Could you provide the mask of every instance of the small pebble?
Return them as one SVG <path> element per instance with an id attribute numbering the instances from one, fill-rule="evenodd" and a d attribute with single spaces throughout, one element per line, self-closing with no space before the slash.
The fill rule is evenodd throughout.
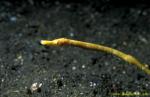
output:
<path id="1" fill-rule="evenodd" d="M 148 14 L 146 13 L 148 12 L 144 11 L 143 10 L 142 15 L 146 16 Z"/>
<path id="2" fill-rule="evenodd" d="M 83 70 L 85 67 L 85 65 L 82 65 Z"/>
<path id="3" fill-rule="evenodd" d="M 71 8 L 71 6 L 72 5 L 68 4 L 67 3 L 66 8 Z"/>
<path id="4" fill-rule="evenodd" d="M 104 63 L 106 67 L 107 66 L 110 64 L 107 62 Z"/>
<path id="5" fill-rule="evenodd" d="M 74 66 L 73 65 L 72 70 L 76 70 L 76 67 Z"/>
<path id="6" fill-rule="evenodd" d="M 145 84 L 146 87 L 149 87 L 149 84 Z"/>
<path id="7" fill-rule="evenodd" d="M 116 66 L 113 66 L 113 70 L 116 70 Z"/>
<path id="8" fill-rule="evenodd" d="M 13 16 L 11 17 L 10 18 L 11 23 L 12 22 L 16 22 L 17 21 L 17 17 Z"/>
<path id="9" fill-rule="evenodd" d="M 146 38 L 140 35 L 139 36 L 139 40 L 144 43 L 147 44 L 148 42 Z"/>
<path id="10" fill-rule="evenodd" d="M 3 79 L 2 77 L 1 82 L 4 82 L 4 78 Z"/>
<path id="11" fill-rule="evenodd" d="M 123 41 L 123 45 L 125 45 L 126 47 L 127 43 L 128 42 Z"/>
<path id="12" fill-rule="evenodd" d="M 126 74 L 126 71 L 122 71 L 123 74 Z"/>
<path id="13" fill-rule="evenodd" d="M 76 64 L 77 62 L 77 60 L 73 60 L 73 63 Z"/>
<path id="14" fill-rule="evenodd" d="M 74 33 L 70 32 L 70 36 L 73 37 L 74 37 Z"/>

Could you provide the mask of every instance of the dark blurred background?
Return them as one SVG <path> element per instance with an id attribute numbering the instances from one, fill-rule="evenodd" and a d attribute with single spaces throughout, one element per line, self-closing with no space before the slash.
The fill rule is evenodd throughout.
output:
<path id="1" fill-rule="evenodd" d="M 40 40 L 45 39 L 51 40 L 56 38 L 65 37 L 104 45 L 112 47 L 137 57 L 142 63 L 146 63 L 150 68 L 150 9 L 148 0 L 77 0 L 73 1 L 65 0 L 0 0 L 0 97 L 111 97 L 110 93 L 119 92 L 124 92 L 128 91 L 133 92 L 141 92 L 145 91 L 150 94 L 150 77 L 145 72 L 133 65 L 125 62 L 122 60 L 112 55 L 106 53 L 93 51 L 74 47 L 45 47 L 39 44 Z M 31 93 L 31 86 L 36 83 L 43 85 L 38 92 Z"/>

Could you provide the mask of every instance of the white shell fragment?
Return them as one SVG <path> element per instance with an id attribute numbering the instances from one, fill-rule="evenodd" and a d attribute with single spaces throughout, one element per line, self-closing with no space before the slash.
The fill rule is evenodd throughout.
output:
<path id="1" fill-rule="evenodd" d="M 43 83 L 39 83 L 39 85 L 36 81 L 36 83 L 33 83 L 30 88 L 30 89 L 32 93 L 39 90 L 41 88 L 42 84 Z"/>

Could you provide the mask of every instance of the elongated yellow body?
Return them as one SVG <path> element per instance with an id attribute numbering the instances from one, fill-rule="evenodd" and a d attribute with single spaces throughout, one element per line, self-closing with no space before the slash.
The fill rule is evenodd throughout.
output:
<path id="1" fill-rule="evenodd" d="M 101 51 L 109 53 L 114 55 L 118 57 L 131 64 L 133 64 L 140 68 L 141 69 L 146 73 L 149 75 L 150 75 L 150 68 L 149 70 L 148 65 L 144 64 L 143 64 L 134 57 L 128 54 L 126 54 L 118 50 L 105 46 L 99 44 L 95 44 L 81 41 L 75 40 L 64 38 L 58 38 L 60 39 L 51 40 L 53 41 L 45 40 L 41 40 L 41 44 L 47 46 L 57 46 L 70 45 L 84 48 L 89 49 Z"/>

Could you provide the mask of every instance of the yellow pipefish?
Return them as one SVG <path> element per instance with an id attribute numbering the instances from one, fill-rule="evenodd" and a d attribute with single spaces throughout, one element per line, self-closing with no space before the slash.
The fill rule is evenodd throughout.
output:
<path id="1" fill-rule="evenodd" d="M 58 38 L 60 39 L 51 40 L 53 41 L 45 40 L 41 40 L 41 44 L 47 46 L 57 46 L 70 45 L 79 47 L 83 48 L 96 50 L 106 52 L 114 55 L 118 57 L 131 64 L 133 64 L 140 68 L 142 70 L 149 75 L 150 75 L 150 68 L 149 70 L 148 65 L 144 64 L 143 64 L 134 57 L 128 54 L 126 54 L 120 51 L 113 48 L 112 48 L 98 44 L 95 44 L 81 41 L 75 40 L 64 38 Z"/>

